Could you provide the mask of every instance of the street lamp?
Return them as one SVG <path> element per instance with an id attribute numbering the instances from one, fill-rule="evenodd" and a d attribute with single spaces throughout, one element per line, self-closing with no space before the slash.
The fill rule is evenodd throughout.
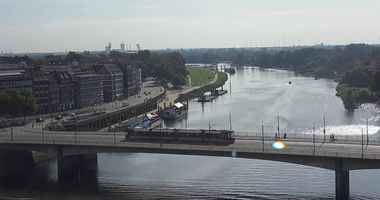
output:
<path id="1" fill-rule="evenodd" d="M 114 132 L 114 145 L 116 145 L 116 126 L 114 126 L 113 129 L 114 129 L 113 134 Z"/>
<path id="2" fill-rule="evenodd" d="M 42 119 L 41 124 L 41 128 L 42 140 L 44 143 L 44 137 L 43 124 L 44 121 Z"/>
<path id="3" fill-rule="evenodd" d="M 75 143 L 77 143 L 77 116 L 75 116 L 74 120 L 75 118 L 75 125 L 74 138 Z"/>
<path id="4" fill-rule="evenodd" d="M 313 157 L 315 154 L 315 126 L 313 123 Z"/>
<path id="5" fill-rule="evenodd" d="M 262 128 L 261 126 L 262 132 L 262 150 L 264 153 L 264 126 L 262 121 Z"/>
<path id="6" fill-rule="evenodd" d="M 13 126 L 11 126 L 11 141 L 13 141 Z"/>
<path id="7" fill-rule="evenodd" d="M 362 134 L 361 135 L 362 139 L 361 144 L 362 148 L 361 146 L 362 150 L 361 148 L 362 151 L 361 152 L 361 158 L 365 157 L 364 156 L 364 137 L 363 128 L 361 132 Z"/>

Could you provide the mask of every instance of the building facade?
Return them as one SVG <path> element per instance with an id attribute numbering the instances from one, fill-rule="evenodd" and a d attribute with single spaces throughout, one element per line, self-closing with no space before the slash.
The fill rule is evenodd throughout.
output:
<path id="1" fill-rule="evenodd" d="M 100 67 L 97 73 L 99 75 L 103 78 L 103 92 L 104 102 L 111 102 L 117 100 L 121 100 L 123 96 L 123 73 L 120 69 L 116 64 L 107 64 L 100 66 Z"/>
<path id="2" fill-rule="evenodd" d="M 137 95 L 141 90 L 142 85 L 141 74 L 141 69 L 138 67 L 132 64 L 125 65 L 120 63 L 118 65 L 121 70 L 122 70 L 123 74 L 123 95 L 126 99 L 129 96 Z"/>
<path id="3" fill-rule="evenodd" d="M 53 73 L 55 75 L 53 75 L 57 82 L 57 87 L 59 99 L 59 103 L 57 109 L 57 111 L 61 111 L 70 110 L 74 108 L 75 108 L 74 97 L 74 86 L 73 79 L 71 74 L 67 72 L 57 72 L 57 71 Z"/>
<path id="4" fill-rule="evenodd" d="M 142 85 L 141 70 L 140 68 L 134 65 L 127 65 L 127 95 L 130 96 L 136 95 L 140 93 Z"/>
<path id="5" fill-rule="evenodd" d="M 59 108 L 59 94 L 57 85 L 56 81 L 52 76 L 51 74 L 42 73 L 34 75 L 33 78 L 33 94 L 36 99 L 39 114 L 40 113 L 44 113 L 57 112 Z"/>
<path id="6" fill-rule="evenodd" d="M 75 74 L 74 76 L 75 96 L 74 94 L 75 107 L 78 108 L 82 108 L 87 106 L 91 106 L 97 104 L 103 103 L 104 102 L 103 91 L 103 77 L 99 75 L 88 73 L 83 73 L 81 74 Z"/>
<path id="7" fill-rule="evenodd" d="M 29 91 L 32 92 L 32 80 L 27 74 L 26 75 L 24 70 L 13 70 L 9 71 L 0 71 L 0 90 L 8 89 L 12 88 L 17 89 L 24 89 Z"/>

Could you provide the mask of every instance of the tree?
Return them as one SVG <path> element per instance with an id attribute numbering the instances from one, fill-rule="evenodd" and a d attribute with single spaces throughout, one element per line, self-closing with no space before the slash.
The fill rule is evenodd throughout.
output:
<path id="1" fill-rule="evenodd" d="M 345 93 L 342 94 L 342 98 L 344 105 L 346 109 L 351 111 L 355 109 L 356 108 L 356 104 L 355 102 L 353 93 L 351 89 L 349 88 L 347 88 L 345 92 Z"/>
<path id="2" fill-rule="evenodd" d="M 80 62 L 81 60 L 82 55 L 81 57 L 81 55 L 75 52 L 71 52 L 71 50 L 65 57 L 63 60 L 63 62 L 68 63 L 74 62 L 75 61 Z"/>
<path id="3" fill-rule="evenodd" d="M 24 120 L 25 120 L 25 116 L 28 114 L 34 113 L 37 109 L 36 102 L 36 100 L 30 92 L 26 90 L 22 89 L 7 89 L 1 92 L 0 93 L 0 113 L 3 113 L 7 115 L 11 115 L 13 119 L 17 116 L 24 116 Z"/>

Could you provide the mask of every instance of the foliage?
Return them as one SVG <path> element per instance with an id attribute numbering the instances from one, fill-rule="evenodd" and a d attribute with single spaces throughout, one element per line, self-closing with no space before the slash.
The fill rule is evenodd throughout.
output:
<path id="1" fill-rule="evenodd" d="M 25 115 L 33 113 L 37 110 L 36 100 L 32 94 L 32 93 L 26 90 L 20 89 L 7 89 L 0 92 L 0 113 L 2 113 L 10 115 L 14 117 L 18 114 L 21 114 L 25 116 Z"/>
<path id="2" fill-rule="evenodd" d="M 157 77 L 162 80 L 166 80 L 171 82 L 176 85 L 184 85 L 187 72 L 185 66 L 185 61 L 181 54 L 175 52 L 161 53 L 152 53 L 148 50 L 144 50 L 133 54 L 129 53 L 124 53 L 116 51 L 111 51 L 109 55 L 101 53 L 92 54 L 88 52 L 80 53 L 70 52 L 66 55 L 47 55 L 41 59 L 34 61 L 38 64 L 46 64 L 50 63 L 61 64 L 68 64 L 76 61 L 82 64 L 87 64 L 92 65 L 96 63 L 100 63 L 117 62 L 125 64 L 134 64 L 141 68 L 142 73 L 142 77 L 145 78 L 150 76 Z"/>

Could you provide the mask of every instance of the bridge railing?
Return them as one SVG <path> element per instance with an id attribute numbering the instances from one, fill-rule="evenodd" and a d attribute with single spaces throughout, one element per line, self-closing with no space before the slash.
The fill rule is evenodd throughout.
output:
<path id="1" fill-rule="evenodd" d="M 111 147 L 116 149 L 121 148 L 125 148 L 127 153 L 130 149 L 138 150 L 149 150 L 152 152 L 168 152 L 169 149 L 174 152 L 183 151 L 188 153 L 191 151 L 197 153 L 203 152 L 205 155 L 224 154 L 224 156 L 237 157 L 243 153 L 269 154 L 276 155 L 286 155 L 309 156 L 331 157 L 348 158 L 371 159 L 375 159 L 380 160 L 380 154 L 373 150 L 355 148 L 357 149 L 322 149 L 318 148 L 314 149 L 310 148 L 291 147 L 280 150 L 272 149 L 270 145 L 265 145 L 264 148 L 260 145 L 248 146 L 241 147 L 234 145 L 225 146 L 208 144 L 186 144 L 164 143 L 131 142 L 123 142 L 119 140 L 94 141 L 82 140 L 76 140 L 78 141 L 59 139 L 60 140 L 52 139 L 47 139 L 43 140 L 39 139 L 18 139 L 0 138 L 0 144 L 16 145 L 66 145 L 79 148 L 98 148 Z"/>
<path id="2" fill-rule="evenodd" d="M 365 144 L 380 145 L 380 136 L 378 135 L 370 135 L 369 134 L 368 139 L 366 135 L 363 136 L 363 139 L 361 135 L 334 135 L 334 139 L 332 141 L 329 134 L 325 136 L 321 135 L 315 135 L 315 141 L 321 143 L 326 142 L 326 143 L 330 142 L 348 144 L 360 144 L 363 142 Z M 264 133 L 264 140 L 282 140 L 287 141 L 285 140 L 292 141 L 306 141 L 308 142 L 313 141 L 313 135 L 311 134 L 287 133 L 286 134 L 286 138 L 285 138 L 283 133 L 280 134 L 280 137 L 276 137 L 276 133 Z M 255 140 L 263 138 L 262 133 L 256 132 L 235 132 L 235 137 L 238 139 L 244 139 L 248 140 L 253 139 Z"/>

